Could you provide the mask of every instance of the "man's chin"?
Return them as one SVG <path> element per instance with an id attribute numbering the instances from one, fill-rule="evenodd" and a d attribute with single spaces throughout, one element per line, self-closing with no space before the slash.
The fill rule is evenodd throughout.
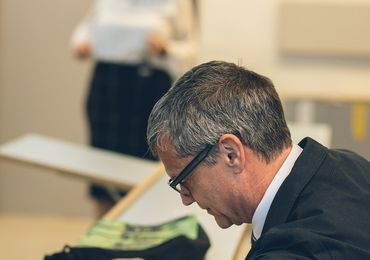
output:
<path id="1" fill-rule="evenodd" d="M 218 226 L 223 229 L 226 229 L 233 225 L 233 223 L 232 223 L 228 220 L 225 218 L 221 218 L 221 219 L 217 217 L 215 217 L 215 220 Z"/>

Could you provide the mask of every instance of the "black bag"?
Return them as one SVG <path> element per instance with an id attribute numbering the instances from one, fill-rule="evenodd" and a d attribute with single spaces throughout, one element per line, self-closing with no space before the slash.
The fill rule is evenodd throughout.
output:
<path id="1" fill-rule="evenodd" d="M 146 260 L 190 260 L 188 259 L 197 260 L 202 260 L 210 246 L 210 242 L 208 237 L 202 227 L 198 223 L 198 234 L 197 239 L 193 240 L 182 235 L 169 240 L 159 245 L 143 250 L 123 250 L 107 249 L 92 247 L 73 247 L 65 246 L 62 251 L 45 257 L 44 260 L 112 260 L 118 258 L 136 258 L 134 257 L 142 258 Z"/>

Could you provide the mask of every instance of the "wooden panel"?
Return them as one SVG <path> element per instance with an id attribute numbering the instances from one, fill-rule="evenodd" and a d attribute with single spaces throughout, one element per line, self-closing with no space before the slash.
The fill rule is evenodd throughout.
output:
<path id="1" fill-rule="evenodd" d="M 283 0 L 280 6 L 279 21 L 279 40 L 280 50 L 285 54 L 310 55 L 335 56 L 343 56 L 359 58 L 370 58 L 370 1 L 349 0 L 345 1 L 335 0 L 323 0 L 319 1 L 315 0 Z"/>

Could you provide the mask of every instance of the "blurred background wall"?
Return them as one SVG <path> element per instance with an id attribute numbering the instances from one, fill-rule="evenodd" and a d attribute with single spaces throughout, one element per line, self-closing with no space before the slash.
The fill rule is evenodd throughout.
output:
<path id="1" fill-rule="evenodd" d="M 85 0 L 74 1 L 68 0 L 58 2 L 42 0 L 27 1 L 13 0 L 0 0 L 0 143 L 30 132 L 42 134 L 78 143 L 87 143 L 87 135 L 83 107 L 90 66 L 90 62 L 79 62 L 72 57 L 69 47 L 69 39 L 72 31 L 79 20 L 85 13 L 91 1 Z M 279 11 L 284 0 L 236 0 L 231 2 L 226 0 L 199 0 L 199 19 L 201 30 L 201 44 L 200 61 L 219 59 L 240 63 L 272 78 L 278 89 L 291 92 L 295 88 L 331 88 L 332 92 L 357 86 L 370 88 L 370 60 L 366 58 L 350 57 L 338 55 L 285 55 L 279 47 Z M 0 161 L 0 211 L 42 212 L 83 215 L 92 215 L 92 206 L 86 197 L 86 184 L 82 181 L 51 174 L 47 171 Z M 368 133 L 360 138 L 354 138 L 351 125 L 353 104 L 346 102 L 333 102 L 313 101 L 315 108 L 314 122 L 326 122 L 333 128 L 332 147 L 348 147 L 370 159 L 370 145 Z M 293 121 L 299 119 L 295 112 L 298 100 L 287 100 L 285 103 L 288 119 Z M 359 3 L 369 5 L 369 0 L 355 1 L 338 1 L 338 3 Z M 369 115 L 365 115 L 365 128 L 369 129 Z"/>
<path id="2" fill-rule="evenodd" d="M 370 0 L 255 0 L 249 1 L 237 0 L 232 3 L 224 0 L 200 0 L 201 48 L 200 60 L 221 59 L 237 62 L 272 79 L 278 91 L 285 102 L 286 113 L 289 121 L 301 121 L 299 102 L 303 100 L 309 101 L 313 106 L 311 118 L 316 123 L 328 123 L 332 130 L 331 146 L 351 149 L 370 159 L 370 109 L 369 105 L 370 93 L 370 33 Z M 354 95 L 365 98 L 368 102 L 343 102 L 347 97 Z M 308 93 L 305 99 L 297 98 L 304 92 Z M 312 97 L 311 93 L 317 93 Z"/>
<path id="3" fill-rule="evenodd" d="M 85 13 L 90 1 L 86 0 L 74 1 L 70 0 L 60 1 L 35 0 L 31 1 L 11 0 L 0 0 L 0 139 L 1 143 L 29 132 L 38 133 L 59 138 L 78 143 L 87 143 L 87 136 L 83 111 L 84 94 L 87 83 L 90 63 L 80 63 L 72 57 L 69 46 L 70 35 L 75 26 Z M 82 181 L 51 174 L 47 171 L 0 161 L 0 211 L 48 212 L 90 215 L 92 208 L 87 199 L 86 192 L 86 184 Z"/>

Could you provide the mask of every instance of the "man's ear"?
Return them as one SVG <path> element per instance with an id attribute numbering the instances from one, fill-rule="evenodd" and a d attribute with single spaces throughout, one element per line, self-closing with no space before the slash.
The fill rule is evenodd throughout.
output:
<path id="1" fill-rule="evenodd" d="M 232 167 L 235 173 L 240 173 L 244 169 L 245 161 L 245 154 L 244 145 L 243 145 L 238 137 L 232 134 L 223 134 L 219 139 L 219 147 L 221 156 L 223 157 L 229 167 Z"/>

